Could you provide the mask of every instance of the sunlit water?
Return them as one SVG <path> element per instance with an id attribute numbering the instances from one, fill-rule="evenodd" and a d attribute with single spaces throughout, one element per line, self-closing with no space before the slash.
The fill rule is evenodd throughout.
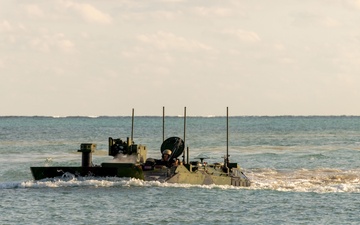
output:
<path id="1" fill-rule="evenodd" d="M 181 184 L 170 184 L 121 178 L 96 178 L 92 177 L 74 178 L 70 173 L 62 178 L 34 181 L 30 172 L 29 166 L 80 166 L 82 157 L 77 151 L 81 143 L 90 142 L 97 143 L 97 150 L 93 156 L 93 162 L 96 164 L 113 159 L 107 155 L 108 137 L 125 138 L 131 135 L 131 117 L 107 117 L 91 118 L 81 117 L 63 118 L 41 117 L 0 117 L 0 224 L 210 224 L 357 224 L 360 219 L 358 211 L 360 204 L 360 117 L 229 117 L 229 149 L 231 162 L 238 162 L 252 182 L 249 188 L 212 185 L 208 186 Z M 186 144 L 190 149 L 190 160 L 202 153 L 212 157 L 207 162 L 221 162 L 226 150 L 226 118 L 222 117 L 204 118 L 200 117 L 187 117 Z M 159 158 L 162 138 L 162 117 L 135 117 L 134 137 L 135 143 L 147 145 L 148 149 L 148 157 Z M 167 117 L 165 125 L 165 137 L 176 136 L 184 137 L 184 122 L 182 117 Z"/>

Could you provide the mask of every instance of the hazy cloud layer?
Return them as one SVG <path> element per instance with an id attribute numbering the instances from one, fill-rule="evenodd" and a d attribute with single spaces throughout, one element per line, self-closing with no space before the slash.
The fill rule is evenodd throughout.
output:
<path id="1" fill-rule="evenodd" d="M 132 107 L 140 115 L 161 115 L 162 106 L 166 106 L 168 114 L 175 115 L 182 114 L 183 107 L 188 106 L 189 115 L 224 115 L 226 106 L 230 107 L 232 115 L 359 115 L 360 59 L 360 4 L 360 0 L 326 1 L 277 0 L 273 1 L 189 1 L 185 0 L 115 1 L 83 1 L 57 0 L 53 1 L 3 1 L 0 10 L 0 83 L 1 115 L 129 115 Z"/>

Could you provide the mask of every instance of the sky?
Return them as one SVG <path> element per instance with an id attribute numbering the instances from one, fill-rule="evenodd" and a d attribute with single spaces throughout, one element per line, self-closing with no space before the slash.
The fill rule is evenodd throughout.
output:
<path id="1" fill-rule="evenodd" d="M 0 0 L 0 116 L 129 116 L 134 107 L 135 115 L 162 115 L 163 106 L 167 115 L 182 115 L 186 106 L 188 116 L 225 116 L 227 106 L 231 116 L 322 115 L 360 115 L 360 0 L 274 0 L 270 1 L 216 0 L 58 0 L 47 1 L 41 0 L 15 1 Z"/>

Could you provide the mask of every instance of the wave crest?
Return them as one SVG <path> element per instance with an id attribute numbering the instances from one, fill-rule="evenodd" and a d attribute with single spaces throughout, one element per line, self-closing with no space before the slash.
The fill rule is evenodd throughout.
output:
<path id="1" fill-rule="evenodd" d="M 191 188 L 218 189 L 226 190 L 228 189 L 269 190 L 280 191 L 303 192 L 330 193 L 343 192 L 356 193 L 360 193 L 360 169 L 350 170 L 333 169 L 329 168 L 313 169 L 301 169 L 293 171 L 283 170 L 277 170 L 269 168 L 246 170 L 245 173 L 250 179 L 252 183 L 250 187 L 239 187 L 224 185 L 202 185 L 180 184 L 169 183 L 157 181 L 147 181 L 131 178 L 126 178 L 108 177 L 104 178 L 92 177 L 75 177 L 73 174 L 67 173 L 58 178 L 45 179 L 38 181 L 31 180 L 20 182 L 10 182 L 0 183 L 0 189 L 31 188 L 52 188 L 88 186 L 91 187 L 136 187 Z"/>
<path id="2" fill-rule="evenodd" d="M 252 183 L 251 189 L 267 189 L 281 191 L 310 192 L 324 193 L 335 192 L 353 192 L 360 193 L 360 179 L 359 181 L 360 170 L 347 170 L 324 168 L 318 169 L 301 169 L 293 171 L 269 169 L 257 169 L 249 171 L 246 171 L 247 176 L 251 179 Z"/>

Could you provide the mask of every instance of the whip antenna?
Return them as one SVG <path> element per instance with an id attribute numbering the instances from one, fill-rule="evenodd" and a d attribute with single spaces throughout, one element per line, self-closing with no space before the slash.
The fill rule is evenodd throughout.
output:
<path id="1" fill-rule="evenodd" d="M 186 117 L 187 119 L 186 112 L 186 107 L 184 107 L 184 135 L 183 139 L 184 143 L 184 146 L 187 146 L 185 145 L 186 143 Z M 185 150 L 183 153 L 183 164 L 185 161 Z M 187 162 L 188 160 L 188 152 L 186 155 L 187 157 Z"/>
<path id="2" fill-rule="evenodd" d="M 131 136 L 131 143 L 133 143 L 134 128 L 134 107 L 132 110 L 132 121 Z"/>
<path id="3" fill-rule="evenodd" d="M 163 105 L 163 130 L 162 128 L 163 141 L 164 143 L 165 137 L 165 108 Z"/>
<path id="4" fill-rule="evenodd" d="M 226 149 L 226 165 L 228 168 L 229 164 L 229 151 L 228 153 L 229 149 L 229 125 L 228 106 L 227 108 L 226 123 L 227 128 L 226 139 L 226 143 L 227 141 L 226 146 L 227 144 Z"/>

